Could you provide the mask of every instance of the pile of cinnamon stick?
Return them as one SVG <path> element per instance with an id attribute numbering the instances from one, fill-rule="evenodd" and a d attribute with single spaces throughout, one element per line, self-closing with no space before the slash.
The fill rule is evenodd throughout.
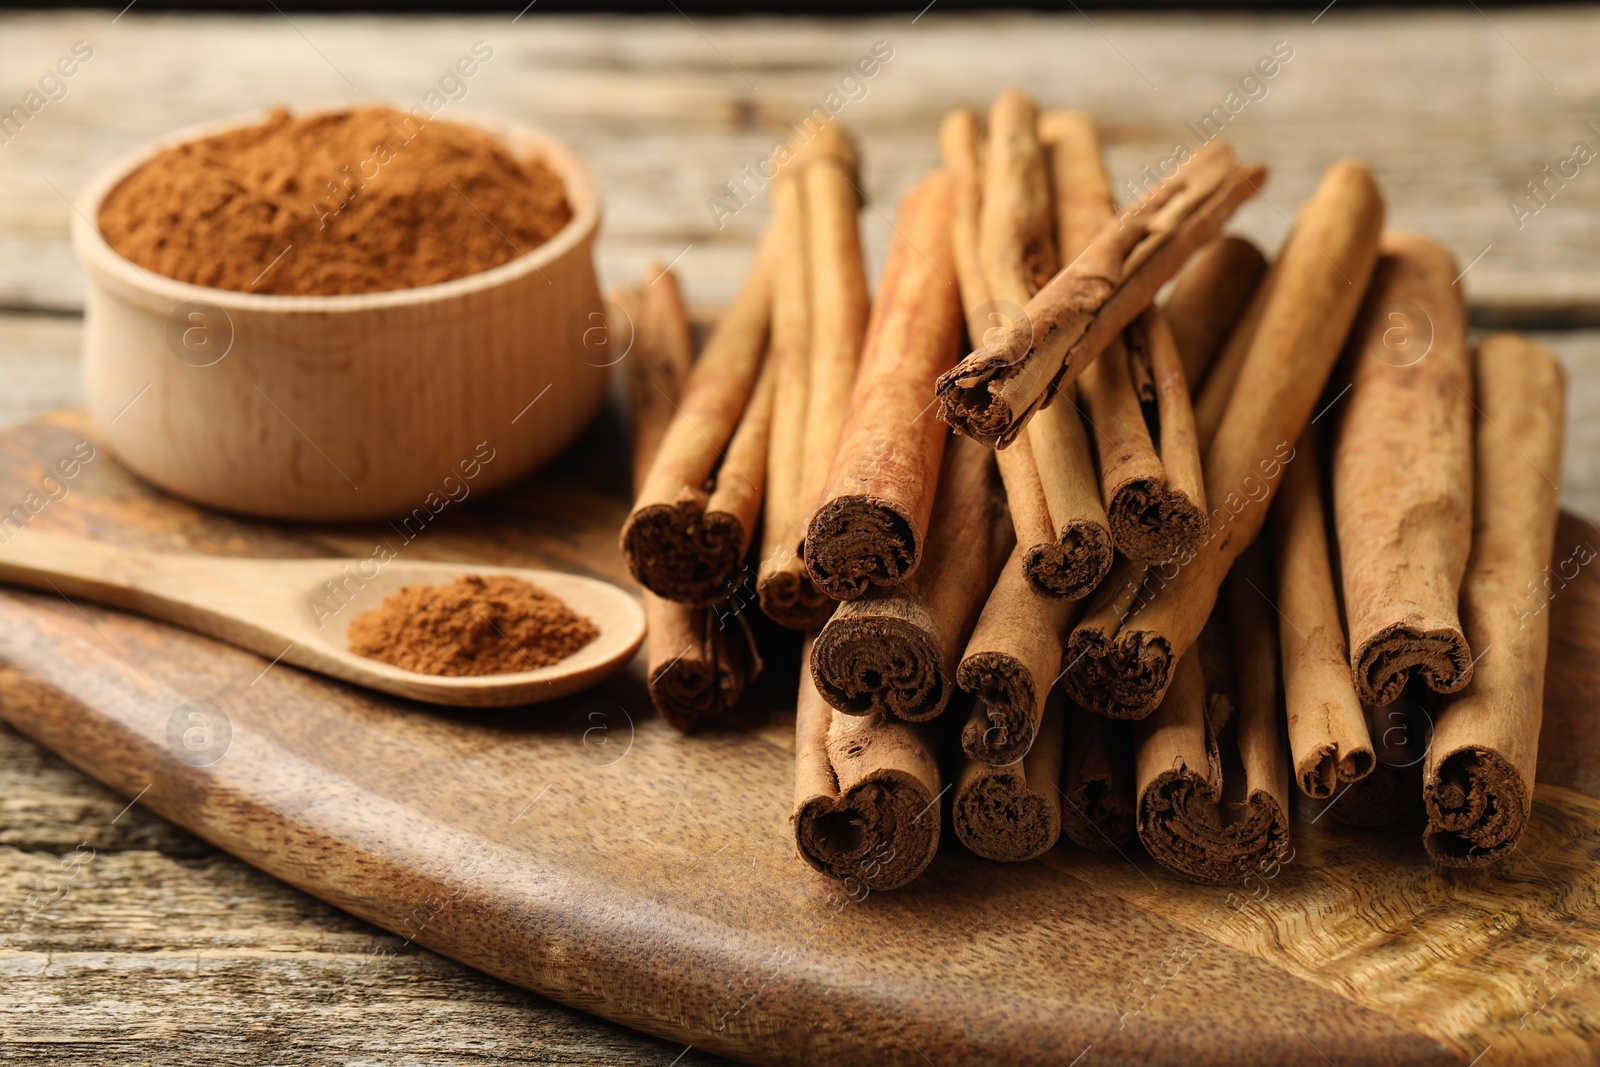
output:
<path id="1" fill-rule="evenodd" d="M 1510 334 L 1469 346 L 1457 265 L 1433 240 L 1383 229 L 1384 201 L 1369 170 L 1349 160 L 1329 168 L 1273 262 L 1222 227 L 1266 181 L 1265 167 L 1239 164 L 1220 140 L 1180 156 L 1176 173 L 1118 211 L 1093 120 L 1004 93 L 985 117 L 960 109 L 938 131 L 943 165 L 904 197 L 871 313 L 860 249 L 857 154 L 831 125 L 784 156 L 756 266 L 696 361 L 670 273 L 631 297 L 637 501 L 621 548 L 650 605 L 650 689 L 665 718 L 681 726 L 728 711 L 760 666 L 743 603 L 807 637 L 797 708 L 794 831 L 802 858 L 867 890 L 903 886 L 931 863 L 946 823 L 972 853 L 1007 862 L 1037 857 L 1065 837 L 1082 848 L 1123 850 L 1136 840 L 1167 869 L 1220 885 L 1269 869 L 1290 856 L 1291 783 L 1344 823 L 1378 826 L 1424 810 L 1423 847 L 1441 865 L 1487 865 L 1513 849 L 1530 813 L 1549 620 L 1522 607 L 1551 557 L 1562 451 L 1563 377 L 1549 352 Z"/>

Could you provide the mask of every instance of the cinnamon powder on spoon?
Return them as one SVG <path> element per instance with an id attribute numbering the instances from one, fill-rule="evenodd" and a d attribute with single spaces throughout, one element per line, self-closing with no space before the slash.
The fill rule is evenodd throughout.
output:
<path id="1" fill-rule="evenodd" d="M 597 626 L 544 589 L 518 578 L 501 575 L 466 575 L 448 584 L 406 586 L 351 622 L 347 637 L 351 651 L 418 673 L 448 676 L 486 675 L 524 671 L 556 664 L 590 643 L 600 634 Z"/>
<path id="2" fill-rule="evenodd" d="M 191 141 L 161 151 L 122 180 L 103 200 L 97 223 L 112 249 L 146 269 L 184 282 L 243 292 L 290 295 L 332 295 L 396 290 L 446 282 L 495 267 L 542 245 L 573 217 L 561 176 L 543 159 L 520 159 L 484 130 L 378 105 L 297 118 L 278 108 L 262 123 Z"/>

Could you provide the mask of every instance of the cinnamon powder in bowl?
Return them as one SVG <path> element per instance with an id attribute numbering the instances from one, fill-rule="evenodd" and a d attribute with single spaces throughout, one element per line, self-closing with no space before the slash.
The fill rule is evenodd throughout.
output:
<path id="1" fill-rule="evenodd" d="M 585 347 L 601 305 L 592 259 L 601 197 L 587 165 L 567 146 L 538 130 L 452 108 L 447 119 L 418 108 L 369 107 L 299 115 L 276 111 L 180 132 L 117 162 L 92 182 L 73 215 L 73 241 L 88 276 L 84 341 L 86 394 L 98 435 L 126 466 L 161 487 L 204 505 L 271 518 L 321 522 L 417 516 L 424 523 L 470 479 L 475 494 L 518 479 L 560 452 L 580 434 L 604 401 L 607 358 Z"/>
<path id="2" fill-rule="evenodd" d="M 490 269 L 543 244 L 573 217 L 560 177 L 543 158 L 518 159 L 487 132 L 442 121 L 419 126 L 415 117 L 385 106 L 297 118 L 278 108 L 262 123 L 179 144 L 160 152 L 119 183 L 100 206 L 99 227 L 112 247 L 149 271 L 197 285 L 262 294 L 331 295 L 415 288 L 445 282 Z"/>

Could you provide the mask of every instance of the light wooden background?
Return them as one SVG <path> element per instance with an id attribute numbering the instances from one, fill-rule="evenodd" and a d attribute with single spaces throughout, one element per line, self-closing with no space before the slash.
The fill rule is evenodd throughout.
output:
<path id="1" fill-rule="evenodd" d="M 934 128 L 947 107 L 984 104 L 1007 84 L 1029 88 L 1044 104 L 1090 108 L 1102 117 L 1118 182 L 1160 159 L 1279 40 L 1295 55 L 1226 131 L 1240 153 L 1274 169 L 1265 197 L 1242 212 L 1237 227 L 1273 249 L 1322 168 L 1345 154 L 1366 158 L 1384 182 L 1392 224 L 1430 231 L 1459 256 L 1476 325 L 1529 328 L 1560 354 L 1572 377 L 1565 503 L 1594 517 L 1600 510 L 1600 159 L 1582 168 L 1519 228 L 1506 202 L 1583 142 L 1600 150 L 1600 11 L 1429 10 L 1415 15 L 1350 10 L 1258 15 L 973 15 L 806 21 L 515 17 L 519 2 L 502 16 L 477 18 L 194 17 L 106 11 L 0 16 L 0 106 L 9 107 L 79 39 L 95 55 L 0 153 L 0 423 L 80 401 L 77 366 L 83 284 L 66 239 L 71 202 L 88 177 L 120 154 L 176 127 L 282 102 L 295 107 L 374 99 L 415 101 L 478 39 L 496 50 L 455 107 L 505 114 L 552 129 L 592 160 L 608 196 L 600 259 L 604 283 L 633 279 L 649 256 L 676 261 L 693 302 L 709 308 L 733 293 L 767 209 L 762 196 L 718 229 L 706 204 L 719 185 L 766 155 L 785 124 L 821 103 L 859 57 L 884 40 L 894 55 L 840 115 L 863 139 L 868 255 L 881 264 L 896 199 L 935 159 Z M 97 851 L 81 884 L 30 919 L 23 937 L 0 921 L 0 1039 L 17 1062 L 93 1056 L 101 1062 L 489 1063 L 672 1063 L 682 1050 L 573 1012 L 472 973 L 291 890 L 134 807 L 9 732 L 0 733 L 0 917 L 49 897 L 61 859 L 85 842 Z"/>

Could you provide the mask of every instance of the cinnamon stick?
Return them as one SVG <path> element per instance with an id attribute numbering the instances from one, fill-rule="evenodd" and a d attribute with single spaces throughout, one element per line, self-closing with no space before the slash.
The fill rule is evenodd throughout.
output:
<path id="1" fill-rule="evenodd" d="M 1174 337 L 1190 391 L 1197 394 L 1219 352 L 1253 296 L 1268 266 L 1265 257 L 1251 241 L 1237 236 L 1226 236 L 1216 239 L 1198 251 L 1175 280 L 1171 292 L 1163 307 Z"/>
<path id="2" fill-rule="evenodd" d="M 1259 309 L 1245 314 L 1228 345 L 1240 344 L 1245 352 L 1232 394 L 1205 459 L 1205 485 L 1211 516 L 1207 539 L 1192 556 L 1146 572 L 1135 595 L 1137 610 L 1113 630 L 1109 624 L 1120 621 L 1091 611 L 1072 633 L 1066 657 L 1075 665 L 1063 679 L 1070 697 L 1091 710 L 1114 717 L 1143 718 L 1156 708 L 1172 679 L 1172 668 L 1195 641 L 1208 618 L 1228 568 L 1260 530 L 1285 465 L 1294 458 L 1293 444 L 1309 421 L 1354 316 L 1377 257 L 1383 206 L 1371 174 L 1362 165 L 1347 161 L 1330 168 L 1312 199 L 1303 205 L 1281 255 L 1258 290 Z M 1215 368 L 1200 398 L 1221 385 Z"/>
<path id="3" fill-rule="evenodd" d="M 1054 846 L 1063 827 L 1059 786 L 1063 749 L 1063 703 L 1058 693 L 1048 702 L 1037 739 L 1024 759 L 1004 767 L 958 756 L 959 764 L 952 793 L 951 824 L 959 840 L 971 851 L 984 858 L 1005 862 L 1018 862 L 1036 858 Z"/>
<path id="4" fill-rule="evenodd" d="M 761 557 L 756 587 L 762 611 L 779 624 L 802 630 L 818 626 L 832 609 L 832 601 L 816 590 L 804 568 L 800 547 L 809 510 L 802 501 L 810 384 L 811 326 L 806 218 L 802 178 L 786 170 L 772 190 L 774 247 L 772 326 L 767 360 L 773 365 L 775 395 L 782 398 L 773 408 L 768 458 Z"/>
<path id="5" fill-rule="evenodd" d="M 1200 652 L 1191 648 L 1179 662 L 1172 687 L 1157 712 L 1137 725 L 1138 832 L 1149 853 L 1162 865 L 1199 883 L 1226 884 L 1269 868 L 1288 848 L 1288 776 L 1278 724 L 1276 625 L 1271 608 L 1255 589 L 1268 583 L 1266 562 L 1258 546 L 1241 561 L 1239 572 L 1231 576 L 1224 609 L 1232 625 L 1228 642 L 1234 653 L 1237 710 L 1227 701 L 1208 703 Z"/>
<path id="6" fill-rule="evenodd" d="M 1160 562 L 1193 552 L 1205 535 L 1206 517 L 1200 455 L 1183 367 L 1169 327 L 1159 310 L 1150 306 L 1081 378 L 1082 396 L 1096 434 L 1095 440 L 1102 495 L 1117 550 L 1127 557 L 1146 562 Z M 1147 406 L 1156 408 L 1161 440 L 1159 453 L 1146 420 Z"/>
<path id="7" fill-rule="evenodd" d="M 645 593 L 647 635 L 647 687 L 653 704 L 668 724 L 685 731 L 704 720 L 722 718 L 731 712 L 764 668 L 749 622 L 741 613 L 683 605 Z"/>
<path id="8" fill-rule="evenodd" d="M 1410 677 L 1418 677 L 1436 692 L 1456 692 L 1471 680 L 1473 655 L 1458 618 L 1457 597 L 1471 544 L 1472 488 L 1473 375 L 1466 339 L 1465 310 L 1453 257 L 1433 241 L 1413 234 L 1386 233 L 1380 259 L 1347 352 L 1349 391 L 1340 406 L 1332 456 L 1332 485 L 1354 677 L 1363 700 L 1383 706 L 1398 697 Z"/>
<path id="9" fill-rule="evenodd" d="M 1136 836 L 1136 798 L 1134 777 L 1132 724 L 1117 722 L 1066 703 L 1064 714 L 1066 725 L 1065 765 L 1062 776 L 1062 828 L 1065 835 L 1077 846 L 1094 851 L 1115 851 L 1127 846 Z"/>
<path id="10" fill-rule="evenodd" d="M 817 870 L 845 880 L 853 892 L 858 884 L 872 890 L 895 889 L 909 882 L 926 868 L 937 850 L 940 834 L 942 784 L 931 727 L 898 722 L 875 713 L 864 716 L 839 715 L 818 694 L 807 671 L 801 673 L 796 716 L 796 782 L 793 821 L 798 853 Z M 809 659 L 812 645 L 808 639 L 803 654 Z"/>
<path id="11" fill-rule="evenodd" d="M 808 370 L 803 402 L 798 402 L 800 390 L 780 389 L 780 395 L 804 409 L 803 445 L 797 496 L 795 556 L 785 562 L 780 583 L 773 590 L 774 610 L 787 626 L 810 629 L 821 625 L 832 613 L 835 601 L 816 586 L 803 562 L 803 538 L 822 494 L 838 443 L 850 398 L 868 318 L 869 300 L 858 227 L 857 156 L 853 145 L 838 123 L 827 124 L 798 154 L 796 179 L 802 191 L 806 254 L 806 295 L 810 314 Z"/>
<path id="12" fill-rule="evenodd" d="M 967 643 L 954 677 L 962 689 L 974 696 L 972 712 L 962 734 L 961 747 L 969 759 L 997 766 L 1015 763 L 1030 751 L 1039 730 L 1048 697 L 1062 666 L 1063 638 L 1074 610 L 1073 602 L 1038 596 L 1029 586 L 1021 564 L 1023 549 L 1019 544 L 1004 564 Z"/>
<path id="13" fill-rule="evenodd" d="M 740 614 L 672 602 L 645 590 L 647 685 L 652 702 L 667 723 L 685 731 L 701 720 L 723 716 L 734 707 L 763 667 L 747 620 Z M 654 280 L 640 292 L 626 291 L 612 296 L 632 321 L 633 341 L 627 364 L 631 403 L 635 492 L 642 486 L 674 412 L 693 360 L 692 334 L 676 276 L 652 263 L 646 273 Z"/>
<path id="14" fill-rule="evenodd" d="M 1375 759 L 1364 711 L 1353 680 L 1330 554 L 1316 435 L 1306 431 L 1296 446 L 1296 458 L 1285 471 L 1282 491 L 1269 516 L 1276 585 L 1289 741 L 1297 785 L 1309 797 L 1324 799 L 1373 772 Z"/>
<path id="15" fill-rule="evenodd" d="M 736 299 L 719 322 L 687 378 L 675 417 L 667 428 L 621 534 L 621 548 L 634 579 L 659 596 L 702 606 L 727 596 L 740 570 L 758 518 L 765 472 L 766 428 L 770 418 L 770 388 L 763 394 L 757 387 L 763 368 L 771 301 L 772 240 L 768 239 Z"/>
<path id="16" fill-rule="evenodd" d="M 1442 707 L 1424 768 L 1424 798 L 1428 820 L 1423 842 L 1432 860 L 1445 866 L 1476 867 L 1494 863 L 1516 847 L 1531 810 L 1549 635 L 1549 612 L 1526 612 L 1527 589 L 1537 589 L 1552 555 L 1559 502 L 1565 387 L 1561 366 L 1547 350 L 1516 335 L 1496 335 L 1483 341 L 1477 357 L 1476 479 L 1471 553 L 1461 588 L 1461 616 L 1480 658 L 1469 686 Z"/>
<path id="17" fill-rule="evenodd" d="M 961 315 L 951 245 L 952 186 L 948 174 L 936 171 L 905 197 L 863 349 L 861 364 L 821 504 L 810 521 L 805 544 L 805 563 L 816 586 L 835 599 L 853 599 L 875 585 L 891 586 L 907 580 L 920 562 L 947 431 L 927 410 L 934 380 L 955 358 L 961 332 Z"/>
<path id="18" fill-rule="evenodd" d="M 993 475 L 993 452 L 970 441 L 955 441 L 945 458 L 922 562 L 911 579 L 899 586 L 878 589 L 841 605 L 816 638 L 809 664 L 818 691 L 832 707 L 851 715 L 874 713 L 909 721 L 925 721 L 940 715 L 955 690 L 958 662 L 994 579 L 995 561 L 1008 551 L 1010 540 Z"/>
<path id="19" fill-rule="evenodd" d="M 958 431 L 1000 448 L 1010 444 L 1036 411 L 1063 385 L 1071 383 L 1140 312 L 1194 251 L 1214 238 L 1227 218 L 1265 182 L 1265 168 L 1236 164 L 1224 142 L 1205 145 L 1180 167 L 1175 177 L 1140 201 L 1129 213 L 1105 223 L 1087 250 L 1028 301 L 1024 319 L 1007 328 L 997 342 L 975 351 L 939 379 L 940 417 Z"/>
<path id="20" fill-rule="evenodd" d="M 1034 591 L 1075 601 L 1088 595 L 1105 578 L 1113 562 L 1113 532 L 1100 491 L 1094 453 L 1077 406 L 1077 387 L 1071 383 L 1060 386 L 1060 399 L 1038 412 L 1023 435 L 1030 443 L 1049 517 L 1053 545 L 1037 544 L 1023 561 Z M 1013 136 L 1028 149 L 1017 154 L 1028 165 L 1042 151 L 1055 208 L 1058 263 L 1077 259 L 1115 210 L 1109 179 L 1102 164 L 1098 132 L 1091 118 L 1080 113 L 1052 112 L 1039 116 L 1025 135 Z M 1037 293 L 1039 283 L 1012 293 L 1019 304 Z M 1049 227 L 1049 204 L 1034 225 Z M 1033 115 L 1031 105 L 1013 121 L 1015 127 Z M 1003 473 L 1007 464 L 1006 451 L 1000 452 Z"/>
<path id="21" fill-rule="evenodd" d="M 1069 423 L 1031 431 L 997 456 L 1021 553 L 1019 562 L 1031 588 L 1040 595 L 1075 600 L 1088 594 L 1104 576 L 1112 561 L 1111 540 L 1080 425 L 1076 434 L 1086 461 L 1078 465 L 1065 461 L 1049 464 L 1049 491 L 1055 498 L 1055 511 L 1046 489 L 1045 472 L 1036 461 L 1032 440 L 1037 437 L 1049 455 L 1058 459 L 1076 454 Z M 969 336 L 975 345 L 1021 311 L 1017 300 L 993 300 L 990 281 L 980 249 L 980 216 L 989 218 L 990 257 L 997 261 L 996 278 L 1024 303 L 1037 267 L 1025 275 L 1022 265 L 1031 233 L 1036 244 L 1039 219 L 1037 188 L 1032 196 L 1012 186 L 1028 186 L 1028 180 L 1001 179 L 999 184 L 1011 190 L 992 211 L 984 212 L 980 174 L 983 168 L 977 115 L 965 108 L 947 114 L 940 131 L 941 155 L 955 185 L 953 248 Z M 1010 131 L 1014 143 L 1021 135 L 1015 121 Z M 1048 226 L 1048 204 L 1044 202 L 1044 225 Z M 1008 259 L 1017 262 L 1010 270 L 1003 268 Z M 1017 201 L 1031 199 L 1031 208 Z"/>
<path id="22" fill-rule="evenodd" d="M 1095 429 L 1093 451 L 1083 437 L 1083 460 L 1090 482 L 1097 471 L 1103 507 L 1094 510 L 1105 516 L 1118 552 L 1136 559 L 1159 562 L 1194 547 L 1204 531 L 1205 509 L 1199 455 L 1195 445 L 1187 388 L 1174 342 L 1158 311 L 1147 307 L 1125 334 L 1111 343 L 1106 354 L 1085 369 L 1078 385 L 1089 423 Z M 1116 211 L 1095 123 L 1080 113 L 1058 112 L 1050 114 L 1051 158 L 1056 173 L 1057 211 L 1062 259 L 1071 261 L 1082 254 L 1101 227 Z M 1051 403 L 1029 424 L 1037 442 L 1037 430 L 1049 421 L 1075 414 L 1066 403 Z M 1164 439 L 1159 454 L 1147 420 L 1153 408 Z M 1073 400 L 1072 386 L 1067 386 L 1063 398 Z M 1168 478 L 1167 463 L 1174 465 L 1174 478 Z"/>

